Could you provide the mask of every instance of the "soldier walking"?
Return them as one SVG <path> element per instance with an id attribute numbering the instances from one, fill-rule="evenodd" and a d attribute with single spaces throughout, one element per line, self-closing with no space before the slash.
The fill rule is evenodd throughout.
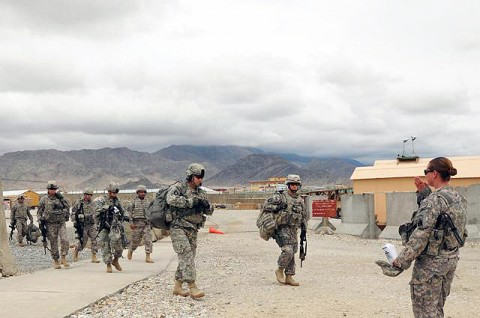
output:
<path id="1" fill-rule="evenodd" d="M 106 189 L 108 193 L 107 196 L 100 197 L 95 200 L 97 216 L 96 215 L 99 226 L 99 240 L 101 243 L 103 261 L 107 266 L 106 273 L 112 273 L 112 265 L 119 271 L 123 270 L 119 263 L 119 258 L 122 257 L 123 250 L 125 246 L 125 234 L 123 222 L 125 219 L 124 211 L 120 201 L 117 197 L 120 188 L 116 182 L 111 182 Z"/>
<path id="2" fill-rule="evenodd" d="M 25 199 L 23 193 L 17 197 L 17 202 L 13 206 L 11 210 L 11 222 L 10 227 L 16 226 L 17 232 L 17 239 L 19 247 L 24 247 L 23 239 L 27 233 L 27 217 L 30 221 L 30 223 L 33 223 L 33 218 L 30 212 L 30 207 L 25 203 Z"/>
<path id="3" fill-rule="evenodd" d="M 191 163 L 186 170 L 186 180 L 182 182 L 178 182 L 172 185 L 168 191 L 166 199 L 172 213 L 173 219 L 170 232 L 173 248 L 178 256 L 178 264 L 175 276 L 175 285 L 173 290 L 173 294 L 185 297 L 189 295 L 194 299 L 200 298 L 205 295 L 203 291 L 199 290 L 196 284 L 196 280 L 195 257 L 197 245 L 197 237 L 198 229 L 204 226 L 205 218 L 204 214 L 209 215 L 213 214 L 213 208 L 207 199 L 206 192 L 200 188 L 205 174 L 205 170 L 203 166 L 197 163 Z M 183 290 L 181 285 L 186 282 L 188 285 L 190 292 Z"/>
<path id="4" fill-rule="evenodd" d="M 150 254 L 152 253 L 152 232 L 149 220 L 147 218 L 145 213 L 149 203 L 148 199 L 146 199 L 147 190 L 144 185 L 138 185 L 136 191 L 137 195 L 128 206 L 127 209 L 130 219 L 130 227 L 132 231 L 132 240 L 129 247 L 127 258 L 131 261 L 134 252 L 140 244 L 143 238 L 146 256 L 145 262 L 150 263 L 154 262 L 151 258 Z"/>
<path id="5" fill-rule="evenodd" d="M 414 180 L 417 190 L 417 202 L 419 202 L 419 208 L 412 220 L 414 229 L 407 241 L 404 248 L 392 264 L 394 268 L 403 269 L 408 269 L 415 259 L 410 285 L 413 312 L 415 317 L 419 318 L 426 317 L 444 317 L 443 307 L 449 294 L 459 258 L 459 250 L 463 245 L 467 235 L 466 224 L 467 220 L 466 201 L 462 196 L 449 185 L 450 176 L 456 176 L 457 172 L 448 158 L 438 157 L 430 161 L 424 171 L 426 182 L 417 177 Z M 436 188 L 433 193 L 429 186 Z"/>
<path id="6" fill-rule="evenodd" d="M 47 185 L 47 195 L 45 195 L 40 199 L 39 206 L 37 213 L 38 221 L 41 227 L 45 226 L 47 230 L 47 237 L 50 242 L 50 250 L 55 270 L 56 269 L 60 269 L 62 264 L 65 268 L 70 266 L 66 259 L 66 255 L 68 254 L 69 244 L 66 234 L 66 222 L 69 218 L 69 203 L 63 196 L 63 195 L 57 192 L 58 186 L 55 180 L 50 180 Z M 61 258 L 59 262 L 60 255 L 58 248 L 58 242 L 59 238 L 61 245 Z"/>
<path id="7" fill-rule="evenodd" d="M 95 221 L 95 207 L 92 200 L 93 190 L 90 188 L 85 188 L 83 194 L 83 198 L 78 199 L 72 207 L 71 219 L 77 232 L 77 240 L 73 254 L 73 260 L 74 262 L 78 261 L 78 253 L 83 250 L 87 243 L 88 239 L 90 239 L 92 256 L 91 257 L 91 263 L 97 263 L 101 262 L 97 259 L 96 255 L 98 251 L 96 238 L 98 233 Z"/>
<path id="8" fill-rule="evenodd" d="M 293 279 L 295 272 L 295 255 L 298 250 L 298 229 L 303 223 L 306 229 L 307 221 L 307 216 L 304 202 L 298 193 L 301 186 L 301 178 L 297 175 L 289 174 L 286 179 L 285 183 L 287 187 L 287 192 L 278 192 L 266 200 L 264 204 L 263 211 L 274 213 L 276 222 L 276 229 L 274 235 L 275 240 L 277 244 L 281 249 L 281 253 L 278 259 L 278 267 L 275 272 L 277 280 L 280 283 L 292 286 L 299 286 L 299 283 Z"/>

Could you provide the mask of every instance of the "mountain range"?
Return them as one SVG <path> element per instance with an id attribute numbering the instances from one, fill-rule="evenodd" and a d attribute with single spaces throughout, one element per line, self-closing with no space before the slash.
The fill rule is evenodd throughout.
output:
<path id="1" fill-rule="evenodd" d="M 207 146 L 173 145 L 153 153 L 134 151 L 125 147 L 118 148 L 87 149 L 68 151 L 48 150 L 22 151 L 6 153 L 0 157 L 0 174 L 4 190 L 24 189 L 43 190 L 48 180 L 54 179 L 65 191 L 79 191 L 87 186 L 102 190 L 112 179 L 120 183 L 122 189 L 131 189 L 142 183 L 149 188 L 155 188 L 161 185 L 184 179 L 186 167 L 192 162 L 198 162 L 204 165 L 206 169 L 205 186 L 212 187 L 245 186 L 251 181 L 256 181 L 293 174 L 301 175 L 304 185 L 321 185 L 339 183 L 350 183 L 349 179 L 355 168 L 364 164 L 351 159 L 306 157 L 293 154 L 281 154 L 269 153 L 257 148 L 234 146 Z"/>

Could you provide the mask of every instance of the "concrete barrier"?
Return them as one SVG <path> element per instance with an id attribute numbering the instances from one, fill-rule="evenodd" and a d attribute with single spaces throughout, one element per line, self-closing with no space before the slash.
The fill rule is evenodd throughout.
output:
<path id="1" fill-rule="evenodd" d="M 374 199 L 374 195 L 370 193 L 365 194 L 346 194 L 341 196 L 342 208 L 342 222 L 337 225 L 336 233 L 353 235 L 363 237 L 361 238 L 375 239 L 379 237 L 381 231 L 377 226 L 375 220 Z"/>
<path id="2" fill-rule="evenodd" d="M 398 227 L 402 224 L 410 221 L 412 216 L 413 212 L 417 210 L 416 196 L 416 192 L 392 192 L 390 193 L 386 193 L 386 226 L 383 230 L 379 237 L 383 239 L 401 239 L 401 238 L 398 232 Z"/>
<path id="3" fill-rule="evenodd" d="M 472 185 L 466 188 L 457 188 L 457 191 L 465 197 L 467 201 L 467 226 L 468 236 L 467 240 L 476 240 L 480 239 L 480 184 L 475 184 L 477 185 Z"/>

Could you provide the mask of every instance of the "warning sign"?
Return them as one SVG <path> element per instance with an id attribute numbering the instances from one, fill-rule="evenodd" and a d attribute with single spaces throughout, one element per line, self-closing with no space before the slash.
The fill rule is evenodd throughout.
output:
<path id="1" fill-rule="evenodd" d="M 336 217 L 337 200 L 312 200 L 312 217 Z"/>

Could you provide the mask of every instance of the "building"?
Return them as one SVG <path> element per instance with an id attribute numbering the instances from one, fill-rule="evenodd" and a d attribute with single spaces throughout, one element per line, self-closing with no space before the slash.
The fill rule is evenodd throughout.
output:
<path id="1" fill-rule="evenodd" d="M 377 218 L 378 225 L 386 225 L 386 192 L 415 192 L 416 190 L 413 180 L 415 176 L 423 176 L 428 163 L 433 158 L 415 158 L 411 160 L 376 160 L 373 166 L 357 167 L 350 178 L 353 183 L 353 190 L 354 194 L 370 193 L 374 194 L 375 213 Z M 451 179 L 450 184 L 453 186 L 468 186 L 474 184 L 480 184 L 480 157 L 469 156 L 467 157 L 447 157 L 452 161 L 453 165 L 457 170 L 457 175 Z"/>
<path id="2" fill-rule="evenodd" d="M 30 190 L 14 190 L 12 191 L 3 191 L 3 195 L 4 201 L 6 207 L 8 203 L 8 207 L 11 208 L 16 201 L 19 195 L 24 195 L 25 199 L 25 203 L 32 207 L 38 207 L 40 198 L 40 194 L 34 191 Z"/>
<path id="3" fill-rule="evenodd" d="M 286 179 L 286 177 L 272 177 L 267 180 L 253 181 L 249 182 L 251 192 L 266 192 L 275 191 L 276 189 L 277 184 L 284 184 Z"/>

